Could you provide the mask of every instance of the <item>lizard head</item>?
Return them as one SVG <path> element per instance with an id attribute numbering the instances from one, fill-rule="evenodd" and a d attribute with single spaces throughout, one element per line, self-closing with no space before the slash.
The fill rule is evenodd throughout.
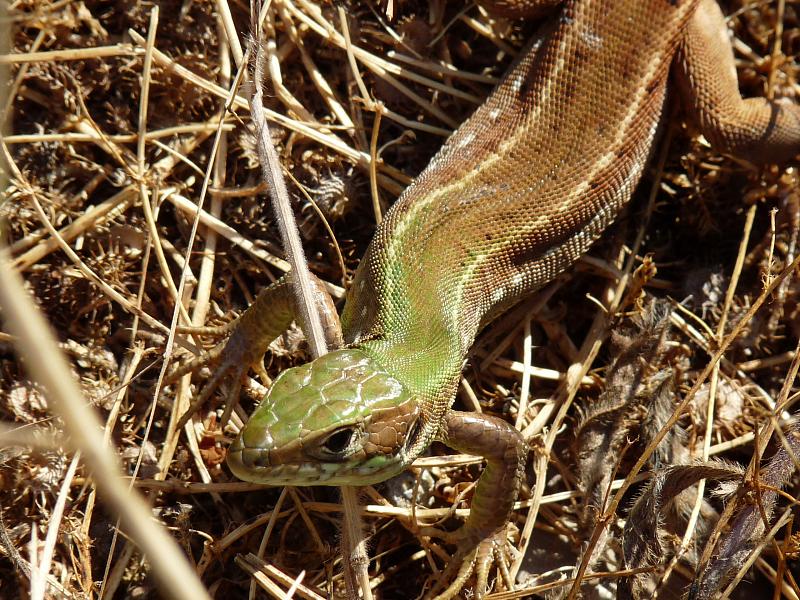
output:
<path id="1" fill-rule="evenodd" d="M 229 449 L 227 462 L 234 475 L 246 481 L 276 485 L 364 485 L 384 480 L 401 472 L 431 440 L 421 440 L 424 429 L 419 404 L 414 394 L 360 349 L 344 349 L 329 353 L 305 365 L 286 370 L 277 379 Z"/>

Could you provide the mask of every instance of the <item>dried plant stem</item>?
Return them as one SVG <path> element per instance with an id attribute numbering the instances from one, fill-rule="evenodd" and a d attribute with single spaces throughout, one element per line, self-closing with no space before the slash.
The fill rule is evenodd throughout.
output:
<path id="1" fill-rule="evenodd" d="M 529 399 L 532 365 L 532 341 L 531 324 L 532 314 L 525 317 L 523 325 L 523 372 L 520 393 L 518 412 L 515 421 L 515 427 L 519 430 L 523 429 Z"/>
<path id="2" fill-rule="evenodd" d="M 254 74 L 250 107 L 262 169 L 262 175 L 271 195 L 284 249 L 291 267 L 289 275 L 297 301 L 296 305 L 301 326 L 306 336 L 312 356 L 317 357 L 327 353 L 327 347 L 321 321 L 317 313 L 310 273 L 306 261 L 279 160 L 270 137 L 269 128 L 263 106 L 262 80 L 264 82 L 264 60 L 260 30 L 256 29 L 260 23 L 254 21 L 253 25 L 256 32 L 256 49 L 254 53 Z"/>
<path id="3" fill-rule="evenodd" d="M 263 103 L 262 82 L 264 78 L 264 56 L 259 18 L 253 8 L 251 26 L 255 34 L 254 69 L 250 107 L 262 169 L 262 175 L 271 194 L 284 249 L 291 267 L 289 275 L 294 291 L 299 320 L 309 345 L 312 357 L 323 356 L 328 350 L 308 268 L 278 157 L 271 140 Z M 345 575 L 351 595 L 357 595 L 355 581 L 360 585 L 364 599 L 372 598 L 366 568 L 368 561 L 358 509 L 357 492 L 349 486 L 342 486 L 342 495 L 344 507 L 343 548 Z"/>
<path id="4" fill-rule="evenodd" d="M 377 145 L 380 129 L 381 117 L 383 113 L 383 106 L 379 103 L 371 103 L 375 111 L 375 117 L 370 144 L 370 189 L 371 193 L 373 210 L 376 226 L 380 225 L 383 217 L 380 194 L 378 189 L 377 180 L 377 165 L 379 162 Z"/>
<path id="5" fill-rule="evenodd" d="M 131 541 L 126 541 L 122 551 L 117 555 L 115 551 L 119 532 L 119 521 L 117 521 L 113 534 L 105 565 L 99 594 L 101 599 L 113 597 L 116 591 L 135 548 Z M 132 379 L 143 357 L 144 352 L 141 343 L 134 344 L 133 351 L 115 401 L 106 421 L 104 432 L 104 442 L 109 444 L 119 415 L 121 406 Z M 89 529 L 95 504 L 97 487 L 93 486 L 86 504 L 82 533 L 89 539 Z M 112 563 L 116 557 L 117 562 L 112 570 Z"/>
<path id="6" fill-rule="evenodd" d="M 331 149 L 364 168 L 368 167 L 370 159 L 369 153 L 353 149 L 337 137 L 279 113 L 262 107 L 261 112 L 265 117 L 322 145 Z M 154 49 L 153 56 L 155 63 L 168 69 L 176 75 L 189 81 L 208 92 L 222 98 L 226 98 L 228 94 L 227 90 L 197 75 L 174 61 L 161 51 Z M 380 171 L 392 177 L 381 176 L 379 180 L 384 188 L 393 193 L 399 194 L 404 187 L 396 181 L 407 183 L 409 178 L 399 170 L 387 165 L 380 165 Z M 235 96 L 232 102 L 233 107 L 243 109 L 249 109 L 249 102 L 240 96 Z M 146 44 L 145 39 L 134 29 L 127 32 L 135 42 L 143 46 Z"/>
<path id="7" fill-rule="evenodd" d="M 800 340 L 796 349 L 797 354 L 790 367 L 781 390 L 772 416 L 761 428 L 756 430 L 754 439 L 755 447 L 743 481 L 751 481 L 756 488 L 758 505 L 762 518 L 766 516 L 761 505 L 761 492 L 758 486 L 762 455 L 772 435 L 777 429 L 777 415 L 784 410 L 791 389 L 800 368 Z M 740 497 L 735 500 L 728 502 L 713 530 L 698 562 L 697 572 L 701 572 L 707 568 L 714 552 L 718 545 L 724 529 L 735 513 L 744 505 L 746 511 L 751 507 L 749 502 L 742 503 Z M 775 279 L 771 280 L 769 286 L 758 298 L 757 303 L 774 292 L 788 275 L 800 265 L 800 257 L 798 257 Z M 744 326 L 752 317 L 755 312 L 752 307 L 740 320 L 735 331 L 731 335 Z M 793 462 L 797 462 L 795 453 L 788 445 L 784 436 L 780 441 L 786 446 L 785 450 Z M 764 526 L 769 526 L 765 521 Z"/>
<path id="8" fill-rule="evenodd" d="M 343 510 L 343 520 L 341 550 L 344 561 L 344 575 L 349 597 L 358 598 L 358 589 L 361 589 L 364 600 L 372 600 L 372 595 L 367 568 L 369 563 L 363 526 L 360 516 L 360 508 L 358 500 L 358 488 L 350 486 L 342 486 L 341 491 Z"/>
<path id="9" fill-rule="evenodd" d="M 69 491 L 79 463 L 81 454 L 78 450 L 74 455 L 62 482 L 56 501 L 47 524 L 48 528 L 42 555 L 37 560 L 37 569 L 34 569 L 31 575 L 31 600 L 43 600 L 46 596 L 46 577 L 50 570 L 53 555 Z M 32 531 L 37 531 L 35 524 Z M 38 550 L 34 544 L 34 551 Z"/>
<path id="10" fill-rule="evenodd" d="M 697 378 L 694 384 L 675 408 L 672 415 L 658 432 L 630 470 L 622 486 L 612 498 L 609 503 L 605 513 L 596 526 L 589 542 L 589 551 L 593 548 L 607 524 L 615 513 L 624 495 L 633 483 L 635 478 L 668 432 L 679 420 L 690 403 L 707 379 L 728 348 L 748 324 L 764 303 L 784 280 L 800 266 L 800 256 L 798 256 L 762 292 L 751 306 L 742 316 L 732 330 L 724 339 L 720 347 L 712 356 L 709 362 Z M 716 527 L 719 527 L 729 509 L 732 510 L 735 503 L 729 503 Z M 580 588 L 577 584 L 572 588 L 570 597 L 574 598 Z M 753 457 L 753 461 L 757 461 L 761 454 L 757 451 Z M 710 542 L 705 549 L 707 553 L 713 545 Z M 701 564 L 706 561 L 705 552 Z M 751 462 L 751 468 L 757 462 Z"/>
<path id="11" fill-rule="evenodd" d="M 39 235 L 39 241 L 33 242 L 31 249 L 19 256 L 13 262 L 14 268 L 20 271 L 24 271 L 36 264 L 51 252 L 59 248 L 59 238 L 65 242 L 69 242 L 90 228 L 122 213 L 131 205 L 137 193 L 134 186 L 127 186 L 100 204 L 85 212 L 69 224 L 58 231 L 56 235 L 43 240 L 44 234 Z M 11 248 L 12 252 L 19 247 L 19 242 Z"/>
<path id="12" fill-rule="evenodd" d="M 202 255 L 199 275 L 195 293 L 195 301 L 191 319 L 194 326 L 204 326 L 210 305 L 209 301 L 212 291 L 218 238 L 215 230 L 209 229 L 204 235 L 204 251 Z M 213 169 L 213 186 L 218 189 L 225 186 L 228 142 L 228 133 L 222 129 L 219 135 L 219 141 Z M 197 470 L 203 482 L 209 483 L 213 480 L 206 463 L 202 458 L 193 423 L 187 422 L 184 426 L 187 442 Z M 223 43 L 220 48 L 220 84 L 230 88 L 232 77 L 229 46 Z M 175 413 L 180 414 L 189 409 L 190 401 L 189 383 L 192 376 L 188 375 L 183 378 L 175 401 L 180 405 Z M 211 216 L 219 219 L 222 212 L 222 198 L 212 192 L 209 210 Z M 221 16 L 217 21 L 221 40 L 224 36 L 224 29 Z M 220 495 L 215 493 L 211 497 L 221 507 L 224 503 Z M 223 416 L 222 423 L 227 422 L 227 417 Z M 232 403 L 225 410 L 232 410 Z"/>
<path id="13" fill-rule="evenodd" d="M 724 337 L 726 324 L 746 255 L 757 206 L 753 204 L 749 209 L 746 218 L 737 258 L 726 294 L 722 312 L 715 336 L 717 344 L 721 343 Z M 679 550 L 671 560 L 662 577 L 659 586 L 663 585 L 669 578 L 674 567 L 685 553 L 689 550 L 703 503 L 706 480 L 702 478 L 697 484 L 697 497 L 691 512 Z M 706 415 L 702 454 L 702 462 L 707 462 L 710 456 L 717 388 L 720 374 L 720 363 L 716 364 L 711 376 L 709 394 Z"/>
<path id="14" fill-rule="evenodd" d="M 133 45 L 124 43 L 110 46 L 89 48 L 56 50 L 52 51 L 6 54 L 0 55 L 0 65 L 15 64 L 34 62 L 45 62 L 94 59 L 121 56 L 133 56 L 139 52 Z"/>
<path id="15" fill-rule="evenodd" d="M 103 441 L 102 427 L 95 414 L 85 401 L 44 319 L 24 290 L 22 279 L 9 265 L 5 256 L 0 256 L 0 305 L 3 309 L 6 327 L 15 335 L 18 352 L 24 357 L 29 372 L 44 387 L 54 409 L 64 421 L 77 448 L 81 449 L 100 489 L 106 499 L 121 516 L 128 532 L 149 559 L 154 574 L 167 594 L 175 598 L 190 600 L 210 599 L 208 594 L 175 541 L 167 534 L 165 529 L 154 522 L 150 508 L 138 494 L 132 493 L 120 475 L 121 469 L 114 452 Z"/>
<path id="16" fill-rule="evenodd" d="M 431 89 L 445 93 L 479 106 L 484 99 L 440 82 L 417 74 L 363 49 L 355 45 L 351 45 L 353 55 L 369 69 L 381 77 L 386 76 L 386 81 L 394 85 L 399 82 L 392 75 L 399 76 Z M 344 50 L 348 47 L 343 36 L 324 18 L 320 7 L 307 0 L 298 0 L 297 4 L 303 8 L 307 13 L 302 12 L 294 3 L 288 0 L 281 0 L 294 15 L 327 41 Z M 420 106 L 432 107 L 424 99 Z"/>
<path id="17" fill-rule="evenodd" d="M 286 175 L 290 178 L 295 185 L 315 212 L 330 238 L 335 251 L 339 267 L 341 271 L 343 284 L 346 284 L 347 272 L 343 254 L 341 248 L 334 232 L 328 220 L 322 210 L 303 184 L 297 180 L 295 176 L 290 171 L 286 171 Z M 342 288 L 339 295 L 328 289 L 328 292 L 335 297 L 343 297 L 344 293 Z"/>
<path id="18" fill-rule="evenodd" d="M 262 560 L 266 550 L 267 544 L 270 538 L 279 514 L 290 488 L 284 487 L 271 513 L 260 542 L 257 557 Z M 251 580 L 251 582 L 248 597 L 251 600 L 255 597 L 255 580 Z"/>
<path id="19" fill-rule="evenodd" d="M 186 254 L 181 270 L 178 291 L 178 301 L 173 312 L 168 338 L 165 347 L 163 364 L 155 387 L 155 398 L 159 396 L 172 354 L 175 341 L 181 338 L 176 338 L 175 334 L 177 330 L 179 312 L 186 310 L 182 301 L 184 297 L 186 281 L 189 270 L 189 261 L 199 227 L 201 214 L 209 188 L 223 132 L 224 115 L 230 110 L 245 72 L 244 65 L 238 71 L 234 81 L 226 92 L 225 103 L 221 109 L 216 131 L 207 168 L 205 172 L 192 223 L 192 227 L 188 239 Z M 182 402 L 174 402 L 170 413 L 168 428 L 169 434 L 163 445 L 162 451 L 158 463 L 160 476 L 165 477 L 177 446 L 180 430 L 185 425 L 188 418 L 186 413 L 182 418 L 180 411 Z M 158 51 L 153 48 L 153 57 L 156 58 Z M 191 319 L 187 316 L 187 322 L 191 323 Z"/>
<path id="20" fill-rule="evenodd" d="M 724 600 L 730 596 L 741 580 L 747 573 L 761 554 L 763 550 L 774 538 L 777 533 L 789 520 L 792 516 L 793 507 L 789 506 L 785 510 L 765 536 L 762 537 L 747 559 L 741 566 L 734 578 L 718 598 Z M 775 590 L 780 590 L 780 585 L 776 582 Z"/>

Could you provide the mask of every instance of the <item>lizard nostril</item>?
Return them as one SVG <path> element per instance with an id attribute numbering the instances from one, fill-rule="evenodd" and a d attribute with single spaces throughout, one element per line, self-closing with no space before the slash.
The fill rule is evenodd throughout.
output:
<path id="1" fill-rule="evenodd" d="M 253 469 L 270 467 L 269 450 L 257 448 L 247 448 L 237 439 L 230 447 L 226 459 L 228 466 L 233 474 L 242 479 L 248 480 L 247 475 L 252 473 Z"/>
<path id="2" fill-rule="evenodd" d="M 249 468 L 256 467 L 266 467 L 270 466 L 269 455 L 269 451 L 255 448 L 246 448 L 241 451 L 240 458 L 241 462 L 244 466 Z"/>

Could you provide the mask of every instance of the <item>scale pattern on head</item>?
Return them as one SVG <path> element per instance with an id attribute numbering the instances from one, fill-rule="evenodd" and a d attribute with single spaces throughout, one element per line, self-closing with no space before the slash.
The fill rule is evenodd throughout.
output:
<path id="1" fill-rule="evenodd" d="M 285 371 L 275 381 L 263 400 L 230 448 L 228 462 L 235 476 L 245 480 L 269 484 L 318 485 L 362 485 L 384 480 L 402 471 L 419 451 L 421 426 L 419 405 L 412 392 L 360 349 L 346 349 L 329 353 L 308 364 Z"/>

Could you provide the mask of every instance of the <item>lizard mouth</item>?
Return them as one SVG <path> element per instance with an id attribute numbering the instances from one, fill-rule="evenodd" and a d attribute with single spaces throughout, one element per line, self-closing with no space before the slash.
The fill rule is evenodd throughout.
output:
<path id="1" fill-rule="evenodd" d="M 378 461 L 329 462 L 321 461 L 285 461 L 285 454 L 279 449 L 270 449 L 262 447 L 247 447 L 242 436 L 238 436 L 228 450 L 227 463 L 232 473 L 239 479 L 250 482 L 276 486 L 285 485 L 301 486 L 324 485 L 366 485 L 381 482 L 402 470 L 402 466 L 398 467 L 397 461 L 388 458 Z"/>
<path id="2" fill-rule="evenodd" d="M 325 485 L 334 475 L 334 471 L 327 472 L 322 464 L 303 463 L 299 464 L 270 464 L 270 450 L 262 448 L 246 448 L 239 437 L 233 444 L 229 449 L 227 457 L 227 464 L 234 475 L 241 480 L 272 485 Z"/>

